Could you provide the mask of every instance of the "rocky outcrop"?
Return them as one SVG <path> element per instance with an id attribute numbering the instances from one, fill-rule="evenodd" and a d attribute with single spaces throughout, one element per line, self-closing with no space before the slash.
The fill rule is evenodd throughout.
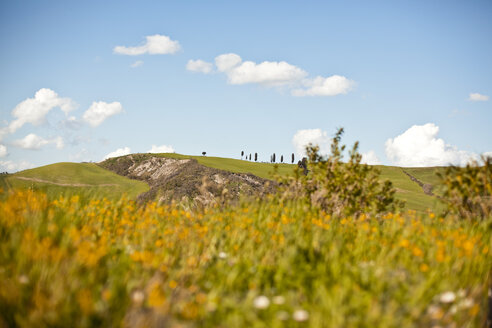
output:
<path id="1" fill-rule="evenodd" d="M 235 173 L 212 168 L 201 165 L 194 159 L 178 159 L 161 157 L 151 154 L 134 154 L 102 161 L 99 165 L 104 168 L 129 178 L 147 182 L 151 190 L 138 196 L 140 201 L 156 200 L 160 202 L 189 201 L 196 204 L 207 205 L 227 200 L 237 200 L 242 195 L 261 195 L 273 190 L 273 182 L 250 174 Z"/>

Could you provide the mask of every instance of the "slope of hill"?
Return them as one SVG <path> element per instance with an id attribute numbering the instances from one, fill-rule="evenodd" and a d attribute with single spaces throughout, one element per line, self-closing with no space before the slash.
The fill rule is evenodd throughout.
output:
<path id="1" fill-rule="evenodd" d="M 184 196 L 197 197 L 204 176 L 212 183 L 208 186 L 214 195 L 224 188 L 216 181 L 228 181 L 227 189 L 237 194 L 240 190 L 249 193 L 263 189 L 264 179 L 272 179 L 275 164 L 267 163 L 259 163 L 243 160 L 227 158 L 183 155 L 172 153 L 163 154 L 136 154 L 110 159 L 97 165 L 92 163 L 58 163 L 16 173 L 12 175 L 0 175 L 0 188 L 31 188 L 44 191 L 51 195 L 63 193 L 82 193 L 91 196 L 100 196 L 116 199 L 126 193 L 132 198 L 153 199 L 157 198 L 178 200 Z M 445 168 L 404 168 L 389 166 L 377 166 L 381 171 L 381 179 L 390 179 L 397 190 L 396 198 L 406 201 L 406 209 L 424 211 L 428 209 L 439 210 L 442 206 L 437 197 L 428 195 L 418 183 L 411 180 L 407 173 L 425 184 L 432 185 L 434 193 L 439 182 L 435 172 Z M 172 159 L 176 162 L 170 166 L 187 163 L 182 169 L 169 171 L 165 177 L 161 176 L 156 179 L 151 176 L 165 164 L 157 159 Z M 281 175 L 292 174 L 296 165 L 288 164 L 277 164 L 277 173 Z M 156 158 L 153 162 L 147 162 L 142 172 L 128 170 L 132 165 L 150 158 Z M 117 161 L 123 166 L 118 168 Z M 133 159 L 129 162 L 129 156 Z"/>
<path id="2" fill-rule="evenodd" d="M 90 197 L 106 197 L 110 199 L 117 199 L 126 194 L 131 198 L 135 198 L 140 194 L 149 190 L 148 185 L 144 182 L 132 180 L 104 169 L 93 163 L 57 163 L 23 171 L 13 174 L 0 176 L 0 187 L 7 189 L 15 188 L 24 189 L 32 189 L 45 192 L 49 195 L 56 196 L 62 194 L 68 195 L 75 194 L 80 194 Z"/>
<path id="3" fill-rule="evenodd" d="M 157 200 L 161 202 L 180 201 L 190 201 L 194 203 L 209 204 L 218 201 L 222 196 L 231 199 L 239 199 L 239 195 L 260 195 L 267 191 L 273 191 L 270 181 L 251 174 L 239 173 L 214 168 L 199 164 L 196 159 L 186 158 L 172 158 L 150 154 L 135 154 L 109 159 L 98 164 L 102 167 L 129 178 L 147 182 L 150 186 L 150 190 L 140 195 L 139 200 Z"/>
<path id="4" fill-rule="evenodd" d="M 381 170 L 381 179 L 390 179 L 397 190 L 397 198 L 406 201 L 406 208 L 419 211 L 425 211 L 428 209 L 439 210 L 442 206 L 437 198 L 424 193 L 422 187 L 408 177 L 403 171 L 409 172 L 423 182 L 435 186 L 440 182 L 434 172 L 438 169 L 441 170 L 444 168 L 404 168 L 389 166 L 378 165 L 377 167 Z M 172 153 L 166 153 L 164 154 L 154 154 L 154 155 L 168 158 L 185 159 L 195 159 L 202 165 L 223 170 L 240 173 L 250 173 L 266 179 L 271 179 L 274 171 L 274 164 L 266 163 L 260 163 L 243 160 L 217 157 L 195 156 L 191 156 Z M 293 174 L 292 173 L 297 164 L 277 164 L 278 174 L 283 175 Z"/>

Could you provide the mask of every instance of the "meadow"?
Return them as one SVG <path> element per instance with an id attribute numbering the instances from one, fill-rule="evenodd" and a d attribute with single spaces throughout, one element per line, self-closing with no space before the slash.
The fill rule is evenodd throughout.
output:
<path id="1" fill-rule="evenodd" d="M 457 199 L 447 205 L 470 214 L 478 207 L 481 214 L 466 219 L 451 210 L 446 216 L 430 211 L 422 212 L 401 209 L 391 185 L 379 182 L 375 168 L 360 165 L 360 155 L 352 153 L 350 160 L 343 164 L 336 155 L 312 165 L 310 175 L 287 176 L 278 193 L 242 200 L 238 203 L 218 202 L 208 207 L 189 209 L 178 203 L 165 205 L 152 202 L 141 204 L 124 197 L 118 200 L 75 195 L 56 197 L 39 192 L 21 189 L 7 192 L 0 203 L 0 327 L 88 327 L 111 326 L 136 327 L 480 327 L 486 326 L 488 311 L 487 295 L 491 284 L 492 252 L 492 223 L 490 197 L 483 197 L 483 189 L 491 193 L 491 160 L 487 166 L 460 171 L 449 177 L 450 186 L 467 177 L 471 193 L 478 191 L 473 204 Z"/>
<path id="2" fill-rule="evenodd" d="M 283 202 L 273 196 L 232 206 L 217 206 L 199 211 L 186 211 L 177 206 L 160 206 L 152 202 L 142 207 L 127 198 L 118 201 L 83 199 L 77 197 L 50 199 L 44 194 L 22 191 L 9 194 L 0 205 L 0 326 L 61 326 L 86 327 L 105 326 L 152 327 L 164 326 L 177 327 L 430 327 L 438 326 L 483 327 L 487 313 L 487 291 L 490 281 L 492 235 L 491 220 L 470 221 L 451 216 L 444 218 L 431 213 L 419 214 L 415 212 L 353 217 L 332 217 L 302 201 Z"/>

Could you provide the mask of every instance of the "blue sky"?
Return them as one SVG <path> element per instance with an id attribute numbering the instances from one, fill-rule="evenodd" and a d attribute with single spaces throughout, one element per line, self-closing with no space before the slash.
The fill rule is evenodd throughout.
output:
<path id="1" fill-rule="evenodd" d="M 488 1 L 251 1 L 173 1 L 19 1 L 0 3 L 0 169 L 10 171 L 62 161 L 99 161 L 114 151 L 148 152 L 154 146 L 186 154 L 199 154 L 205 150 L 209 156 L 239 157 L 240 152 L 258 152 L 261 160 L 269 160 L 271 153 L 284 154 L 299 153 L 306 142 L 316 142 L 325 150 L 337 127 L 345 127 L 345 144 L 359 140 L 367 162 L 409 166 L 460 164 L 492 150 L 492 25 L 492 2 Z M 217 56 L 233 54 L 242 58 L 231 68 L 219 68 Z M 149 54 L 146 36 L 162 36 L 153 44 L 163 46 L 159 54 Z M 206 62 L 193 71 L 186 68 L 191 59 Z M 124 52 L 143 52 L 139 55 L 129 55 Z M 40 101 L 44 94 L 49 103 Z"/>

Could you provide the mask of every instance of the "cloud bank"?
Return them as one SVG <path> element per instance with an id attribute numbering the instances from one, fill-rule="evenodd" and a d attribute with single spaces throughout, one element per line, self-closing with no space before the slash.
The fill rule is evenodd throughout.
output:
<path id="1" fill-rule="evenodd" d="M 321 129 L 304 129 L 302 130 L 298 130 L 293 137 L 292 142 L 298 157 L 306 156 L 306 146 L 310 144 L 314 146 L 320 146 L 320 154 L 328 154 L 330 150 L 331 140 L 326 131 L 322 131 Z"/>
<path id="2" fill-rule="evenodd" d="M 116 54 L 129 55 L 131 56 L 147 54 L 153 55 L 164 54 L 173 54 L 180 50 L 180 45 L 178 41 L 171 40 L 168 36 L 156 34 L 157 35 L 145 36 L 146 41 L 143 45 L 134 47 L 118 46 L 114 47 L 113 52 Z"/>
<path id="3" fill-rule="evenodd" d="M 4 145 L 0 144 L 0 158 L 1 158 L 6 156 L 8 152 L 7 151 L 7 147 Z"/>
<path id="4" fill-rule="evenodd" d="M 290 88 L 293 96 L 334 96 L 348 93 L 356 83 L 343 76 L 337 75 L 326 77 L 319 76 L 314 78 L 308 78 L 308 73 L 302 69 L 296 66 L 283 61 L 265 61 L 258 63 L 251 61 L 243 61 L 241 57 L 234 53 L 221 54 L 215 58 L 215 66 L 218 72 L 226 75 L 228 83 L 234 85 L 253 84 L 257 84 L 268 87 L 282 87 L 286 86 Z M 193 71 L 207 74 L 212 71 L 212 64 L 201 60 L 190 60 L 187 65 L 187 69 Z"/>
<path id="5" fill-rule="evenodd" d="M 34 165 L 26 161 L 15 162 L 13 161 L 0 161 L 0 165 L 1 171 L 6 171 L 12 173 L 18 171 L 20 171 L 34 167 Z"/>
<path id="6" fill-rule="evenodd" d="M 212 64 L 199 59 L 200 60 L 189 60 L 186 66 L 186 69 L 193 72 L 197 72 L 205 74 L 211 73 L 213 69 L 213 65 Z"/>
<path id="7" fill-rule="evenodd" d="M 55 144 L 57 149 L 61 149 L 64 147 L 64 143 L 63 139 L 59 136 L 55 138 L 51 139 L 45 139 L 32 133 L 25 136 L 24 138 L 13 141 L 13 145 L 20 148 L 24 149 L 33 150 L 39 150 L 44 146 L 50 144 Z"/>
<path id="8" fill-rule="evenodd" d="M 371 150 L 365 153 L 362 153 L 362 156 L 361 163 L 371 165 L 377 165 L 381 164 L 381 163 L 375 152 Z"/>
<path id="9" fill-rule="evenodd" d="M 151 149 L 147 152 L 150 153 L 174 153 L 175 151 L 173 147 L 169 145 L 162 145 L 160 146 L 152 145 Z"/>
<path id="10" fill-rule="evenodd" d="M 473 101 L 487 101 L 489 100 L 489 96 L 480 94 L 481 93 L 470 93 L 469 96 L 468 100 Z"/>
<path id="11" fill-rule="evenodd" d="M 12 111 L 12 115 L 15 119 L 9 124 L 6 130 L 4 130 L 2 134 L 13 133 L 27 123 L 31 123 L 33 125 L 39 125 L 45 122 L 46 115 L 54 108 L 58 107 L 66 114 L 76 108 L 76 104 L 69 98 L 62 98 L 57 93 L 50 89 L 46 88 L 42 88 L 36 92 L 33 98 L 28 98 L 17 105 Z"/>
<path id="12" fill-rule="evenodd" d="M 109 158 L 123 156 L 127 155 L 131 153 L 131 149 L 128 147 L 122 147 L 124 148 L 119 148 L 116 150 L 112 152 L 111 152 L 104 157 L 103 160 L 105 160 Z"/>
<path id="13" fill-rule="evenodd" d="M 138 60 L 136 61 L 132 64 L 129 66 L 132 68 L 136 68 L 141 66 L 145 63 L 141 60 Z"/>
<path id="14" fill-rule="evenodd" d="M 122 105 L 118 102 L 107 103 L 102 101 L 97 102 L 93 102 L 89 109 L 83 114 L 83 119 L 92 126 L 95 127 L 101 124 L 105 120 L 110 117 L 122 112 L 123 110 Z"/>
<path id="15" fill-rule="evenodd" d="M 385 144 L 386 155 L 395 165 L 409 167 L 424 167 L 428 166 L 465 165 L 472 160 L 477 160 L 479 157 L 474 153 L 457 149 L 457 147 L 447 144 L 444 140 L 437 137 L 440 128 L 431 122 L 424 125 L 414 125 L 397 137 L 388 139 Z"/>

